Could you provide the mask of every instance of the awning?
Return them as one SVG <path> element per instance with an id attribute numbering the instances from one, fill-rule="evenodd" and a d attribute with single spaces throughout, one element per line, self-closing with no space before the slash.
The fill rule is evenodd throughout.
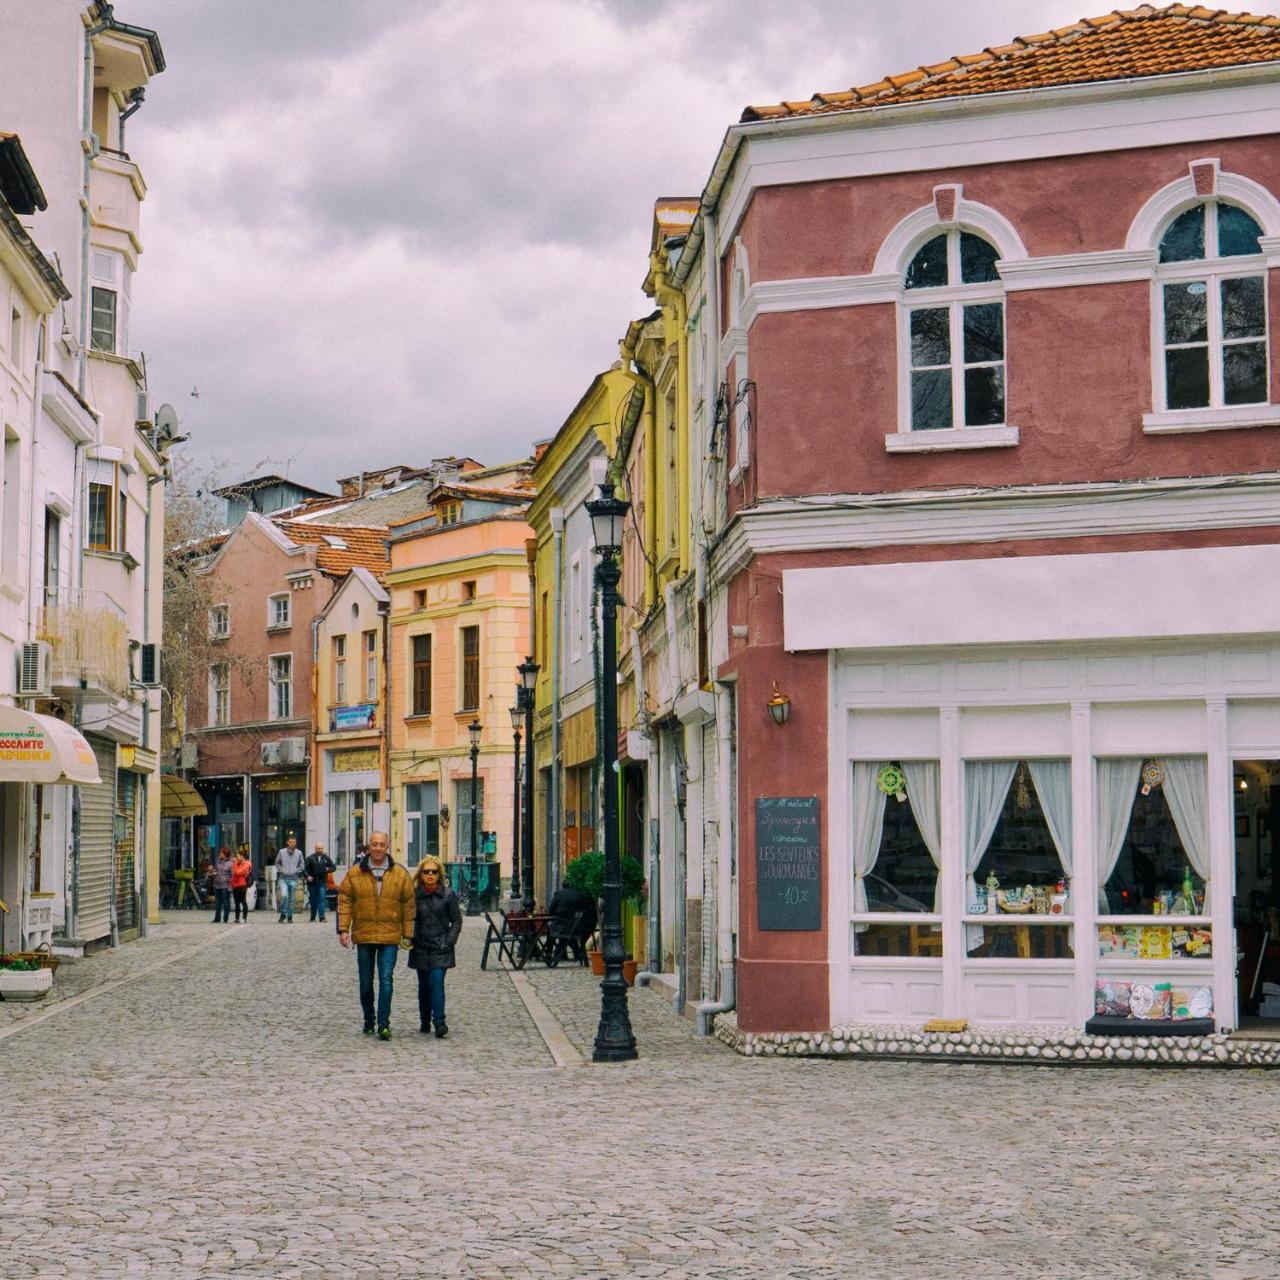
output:
<path id="1" fill-rule="evenodd" d="M 184 779 L 170 775 L 161 775 L 161 816 L 174 818 L 207 816 L 208 810 L 205 802 L 192 784 Z"/>
<path id="2" fill-rule="evenodd" d="M 33 713 L 17 707 L 0 706 L 0 781 L 34 783 L 73 783 L 96 784 L 101 782 L 94 753 L 84 736 L 71 725 L 54 717 Z"/>

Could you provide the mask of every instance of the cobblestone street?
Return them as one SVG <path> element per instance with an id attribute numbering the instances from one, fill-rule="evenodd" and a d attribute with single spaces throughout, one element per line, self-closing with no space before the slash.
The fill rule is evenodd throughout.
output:
<path id="1" fill-rule="evenodd" d="M 331 924 L 282 926 L 260 911 L 249 926 L 217 926 L 172 914 L 144 942 L 61 968 L 57 1004 L 0 1007 L 0 1115 L 0 1273 L 5 1277 L 567 1276 L 976 1277 L 1271 1277 L 1280 1275 L 1280 1112 L 1275 1075 L 744 1059 L 693 1034 L 659 990 L 636 991 L 631 1006 L 642 1059 L 622 1067 L 589 1065 L 599 989 L 586 971 L 528 969 L 526 986 L 585 1058 L 558 1067 L 510 976 L 478 969 L 479 922 L 469 920 L 449 990 L 451 1036 L 443 1043 L 417 1035 L 413 974 L 399 968 L 391 1044 L 362 1038 L 352 957 L 338 949 Z"/>

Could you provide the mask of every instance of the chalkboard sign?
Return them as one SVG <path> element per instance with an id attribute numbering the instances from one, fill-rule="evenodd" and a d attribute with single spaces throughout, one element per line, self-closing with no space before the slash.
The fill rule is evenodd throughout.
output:
<path id="1" fill-rule="evenodd" d="M 756 802 L 756 887 L 758 927 L 762 930 L 812 931 L 821 929 L 821 853 L 819 837 L 819 799 L 815 796 L 803 797 L 759 797 Z"/>

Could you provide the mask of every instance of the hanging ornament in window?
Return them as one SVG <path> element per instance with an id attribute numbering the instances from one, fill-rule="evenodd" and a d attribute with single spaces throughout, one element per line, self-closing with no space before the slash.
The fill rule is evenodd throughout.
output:
<path id="1" fill-rule="evenodd" d="M 1152 790 L 1157 789 L 1162 785 L 1165 775 L 1164 768 L 1158 760 L 1150 760 L 1144 763 L 1141 773 L 1141 794 L 1146 795 L 1150 794 Z"/>
<path id="2" fill-rule="evenodd" d="M 1015 788 L 1014 795 L 1016 808 L 1021 812 L 1025 812 L 1031 808 L 1031 797 L 1028 784 L 1027 769 L 1025 764 L 1020 763 L 1017 768 L 1015 778 Z"/>
<path id="3" fill-rule="evenodd" d="M 905 775 L 900 767 L 896 765 L 890 764 L 881 768 L 876 779 L 879 790 L 886 795 L 893 795 L 900 803 L 906 799 L 906 782 Z"/>

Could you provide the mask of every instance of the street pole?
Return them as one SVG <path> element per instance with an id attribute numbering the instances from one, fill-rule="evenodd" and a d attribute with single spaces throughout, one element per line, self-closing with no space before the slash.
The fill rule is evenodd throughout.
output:
<path id="1" fill-rule="evenodd" d="M 524 827 L 523 851 L 524 863 L 524 883 L 523 906 L 526 913 L 531 914 L 535 906 L 533 853 L 534 843 L 534 801 L 535 789 L 534 738 L 533 720 L 535 705 L 535 683 L 539 667 L 527 658 L 523 670 L 531 665 L 532 672 L 528 686 L 523 689 L 525 721 Z"/>
<path id="2" fill-rule="evenodd" d="M 636 1059 L 638 1052 L 629 1019 L 626 983 L 622 973 L 625 956 L 622 928 L 620 852 L 617 825 L 617 684 L 616 619 L 621 571 L 617 558 L 621 545 L 623 519 L 630 504 L 614 497 L 612 485 L 606 480 L 600 484 L 600 498 L 585 504 L 592 520 L 599 560 L 595 571 L 602 602 L 601 650 L 601 682 L 602 739 L 598 747 L 603 785 L 604 865 L 602 947 L 605 975 L 601 984 L 602 998 L 601 1015 L 592 1054 L 594 1062 L 615 1062 Z"/>
<path id="3" fill-rule="evenodd" d="M 524 695 L 521 688 L 517 686 L 517 703 L 510 710 L 513 733 L 513 811 L 511 897 L 515 899 L 521 896 L 521 795 L 520 778 L 521 756 L 520 750 Z"/>
<path id="4" fill-rule="evenodd" d="M 477 770 L 481 727 L 478 721 L 473 721 L 469 727 L 471 769 L 470 822 L 470 865 L 469 869 L 470 887 L 465 915 L 476 916 L 481 915 L 478 864 L 478 841 L 477 796 L 478 775 Z"/>

